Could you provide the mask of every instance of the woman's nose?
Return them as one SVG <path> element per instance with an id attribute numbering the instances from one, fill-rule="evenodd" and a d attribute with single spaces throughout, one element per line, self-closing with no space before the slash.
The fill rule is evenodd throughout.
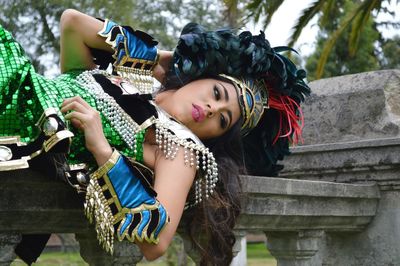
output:
<path id="1" fill-rule="evenodd" d="M 212 117 L 216 112 L 215 107 L 212 107 L 216 105 L 213 105 L 208 104 L 206 105 L 207 107 L 207 117 Z"/>

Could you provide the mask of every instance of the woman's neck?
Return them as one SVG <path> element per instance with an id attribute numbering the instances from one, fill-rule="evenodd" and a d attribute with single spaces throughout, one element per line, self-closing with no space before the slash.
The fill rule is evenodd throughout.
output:
<path id="1" fill-rule="evenodd" d="M 168 112 L 168 111 L 173 103 L 174 102 L 170 100 L 175 91 L 173 90 L 168 90 L 156 94 L 154 101 L 157 105 L 158 106 Z"/>

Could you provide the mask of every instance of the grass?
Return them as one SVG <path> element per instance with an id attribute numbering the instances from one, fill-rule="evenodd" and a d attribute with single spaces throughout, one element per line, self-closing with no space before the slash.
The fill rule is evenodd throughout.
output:
<path id="1" fill-rule="evenodd" d="M 32 265 L 36 266 L 87 266 L 88 264 L 84 262 L 78 253 L 47 252 L 49 253 L 43 253 L 39 258 L 37 262 Z M 248 244 L 247 247 L 248 266 L 276 266 L 277 264 L 276 260 L 271 256 L 263 243 L 259 243 L 257 244 Z M 168 264 L 162 259 L 157 260 L 159 261 L 153 262 L 141 262 L 136 265 L 143 266 L 167 266 Z M 10 266 L 24 266 L 26 265 L 21 259 L 16 259 Z"/>
<path id="2" fill-rule="evenodd" d="M 252 243 L 248 243 L 247 246 L 247 260 L 248 266 L 276 266 L 277 262 L 275 258 L 270 254 L 266 247 L 265 243 L 258 243 L 256 244 Z"/>
<path id="3" fill-rule="evenodd" d="M 44 253 L 38 258 L 37 262 L 32 264 L 32 265 L 43 266 L 87 266 L 88 264 L 80 257 L 79 253 L 74 253 L 52 252 L 46 252 L 48 253 Z M 21 260 L 17 258 L 17 259 L 12 262 L 10 266 L 26 266 L 26 264 Z"/>

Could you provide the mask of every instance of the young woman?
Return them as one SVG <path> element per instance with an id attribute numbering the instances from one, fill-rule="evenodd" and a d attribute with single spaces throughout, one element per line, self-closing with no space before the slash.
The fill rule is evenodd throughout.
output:
<path id="1" fill-rule="evenodd" d="M 162 255 L 170 243 L 185 209 L 192 214 L 188 220 L 188 229 L 201 253 L 203 264 L 228 265 L 232 258 L 232 249 L 235 239 L 232 231 L 235 219 L 240 212 L 238 175 L 243 165 L 240 143 L 241 132 L 246 134 L 260 122 L 266 107 L 272 107 L 280 116 L 279 129 L 264 143 L 284 145 L 274 137 L 291 137 L 299 132 L 298 104 L 309 90 L 302 80 L 304 75 L 295 68 L 292 75 L 293 65 L 270 48 L 263 35 L 253 36 L 247 32 L 237 36 L 230 31 L 208 32 L 193 23 L 185 27 L 175 52 L 157 51 L 155 41 L 146 34 L 111 22 L 98 20 L 74 10 L 66 10 L 61 17 L 61 69 L 64 74 L 54 80 L 48 80 L 36 74 L 19 46 L 5 30 L 0 28 L 1 75 L 0 80 L 0 131 L 3 136 L 19 136 L 19 141 L 27 143 L 28 148 L 21 149 L 16 143 L 4 143 L 0 147 L 6 155 L 0 165 L 6 171 L 18 161 L 22 167 L 42 154 L 59 150 L 74 135 L 67 158 L 68 164 L 85 163 L 93 169 L 90 173 L 90 181 L 75 172 L 77 183 L 72 184 L 86 192 L 85 211 L 90 221 L 94 219 L 99 241 L 107 251 L 112 252 L 114 237 L 136 242 L 146 258 L 152 260 Z M 163 88 L 154 94 L 148 94 L 151 75 L 161 82 Z M 105 67 L 110 61 L 114 65 L 111 72 L 96 69 L 98 65 Z M 70 183 L 71 168 L 61 173 Z M 286 95 L 280 94 L 275 88 L 291 91 Z M 281 154 L 275 148 L 275 157 L 280 158 Z"/>

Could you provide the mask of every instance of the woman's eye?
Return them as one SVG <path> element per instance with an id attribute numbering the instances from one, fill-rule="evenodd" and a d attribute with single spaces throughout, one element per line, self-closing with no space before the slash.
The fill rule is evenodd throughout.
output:
<path id="1" fill-rule="evenodd" d="M 227 126 L 227 121 L 224 115 L 221 114 L 220 122 L 222 130 L 223 128 L 224 130 Z"/>
<path id="2" fill-rule="evenodd" d="M 214 90 L 213 88 L 215 98 L 216 100 L 220 100 L 220 93 L 218 87 L 214 86 Z"/>

